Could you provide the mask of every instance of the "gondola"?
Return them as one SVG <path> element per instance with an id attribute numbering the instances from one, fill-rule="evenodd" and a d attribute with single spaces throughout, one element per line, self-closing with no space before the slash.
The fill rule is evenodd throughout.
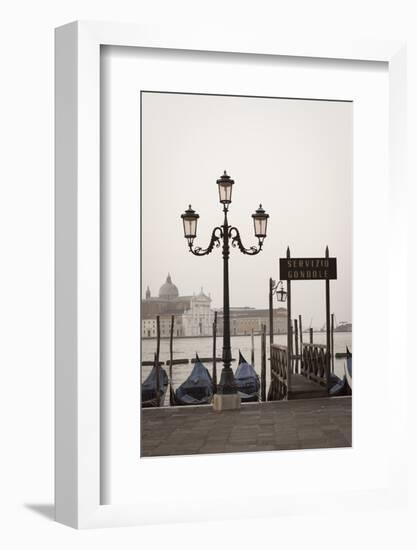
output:
<path id="1" fill-rule="evenodd" d="M 173 396 L 175 405 L 199 405 L 211 403 L 213 396 L 213 383 L 212 378 L 208 370 L 201 362 L 197 354 L 196 355 L 196 361 L 190 375 L 176 390 Z"/>
<path id="2" fill-rule="evenodd" d="M 236 370 L 235 377 L 235 382 L 242 402 L 254 402 L 259 401 L 260 379 L 253 366 L 247 362 L 239 350 L 239 364 Z"/>
<path id="3" fill-rule="evenodd" d="M 346 376 L 343 376 L 343 379 L 340 379 L 336 374 L 330 374 L 330 381 L 329 396 L 333 397 L 344 396 L 348 395 L 350 393 L 350 389 L 347 382 Z"/>
<path id="4" fill-rule="evenodd" d="M 165 395 L 168 385 L 168 376 L 165 370 L 161 367 L 159 367 L 160 395 L 159 403 L 158 405 L 157 392 L 157 369 L 154 364 L 150 373 L 146 379 L 142 384 L 142 407 L 153 407 L 162 406 L 164 402 Z"/>
<path id="5" fill-rule="evenodd" d="M 347 358 L 345 365 L 345 374 L 350 390 L 352 390 L 352 355 L 348 348 L 346 348 Z"/>

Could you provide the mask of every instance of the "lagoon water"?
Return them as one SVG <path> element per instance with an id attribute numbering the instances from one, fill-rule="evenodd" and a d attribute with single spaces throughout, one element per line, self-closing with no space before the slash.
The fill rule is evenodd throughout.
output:
<path id="1" fill-rule="evenodd" d="M 212 338 L 206 337 L 204 338 L 175 338 L 173 344 L 173 355 L 174 359 L 186 358 L 190 360 L 197 352 L 200 357 L 212 357 Z M 233 371 L 237 369 L 239 350 L 249 363 L 251 359 L 251 335 L 246 336 L 231 336 L 232 357 L 236 359 L 232 364 Z M 346 352 L 346 345 L 352 352 L 352 332 L 334 332 L 334 352 Z M 173 365 L 173 386 L 174 390 L 187 378 L 194 365 L 190 363 L 185 365 Z M 156 350 L 156 339 L 142 339 L 142 361 L 152 361 Z M 255 369 L 260 375 L 261 365 L 261 335 L 254 335 L 255 357 Z M 160 352 L 160 361 L 166 362 L 169 358 L 169 339 L 161 339 Z M 335 374 L 343 378 L 345 359 L 335 359 Z M 267 334 L 267 345 L 266 386 L 268 391 L 270 381 L 269 352 L 269 337 Z M 313 337 L 313 342 L 321 344 L 326 344 L 326 332 L 316 332 Z M 274 342 L 279 344 L 286 345 L 286 334 L 274 335 Z M 222 336 L 217 338 L 217 358 L 222 356 Z M 152 367 L 142 366 L 142 381 L 147 377 Z M 223 363 L 217 362 L 217 375 L 219 380 Z M 212 372 L 212 363 L 206 363 L 208 370 Z M 303 336 L 306 343 L 310 337 L 306 332 Z M 168 374 L 169 366 L 164 366 Z M 169 403 L 169 399 L 165 399 L 165 405 Z"/>

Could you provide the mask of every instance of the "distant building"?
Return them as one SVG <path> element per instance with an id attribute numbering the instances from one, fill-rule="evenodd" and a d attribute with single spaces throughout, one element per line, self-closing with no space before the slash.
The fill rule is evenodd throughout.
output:
<path id="1" fill-rule="evenodd" d="M 352 323 L 344 322 L 340 322 L 337 327 L 334 328 L 334 331 L 337 332 L 352 332 Z"/>
<path id="2" fill-rule="evenodd" d="M 211 296 L 205 294 L 202 288 L 199 294 L 190 296 L 180 296 L 177 286 L 173 283 L 169 273 L 166 280 L 160 288 L 157 297 L 152 297 L 149 286 L 146 291 L 145 297 L 142 301 L 142 312 L 141 333 L 143 338 L 152 338 L 157 336 L 157 323 L 156 318 L 159 314 L 160 322 L 160 331 L 161 337 L 170 337 L 171 318 L 174 314 L 174 330 L 173 335 L 177 337 L 186 336 L 211 336 L 214 317 L 214 311 L 211 307 Z M 264 323 L 269 333 L 269 310 L 246 307 L 231 307 L 230 312 L 230 328 L 231 336 L 250 335 L 253 329 L 255 334 L 260 333 Z M 287 332 L 287 310 L 283 308 L 275 308 L 273 312 L 274 326 L 274 334 Z M 217 335 L 223 335 L 223 312 L 219 309 L 217 323 Z"/>
<path id="3" fill-rule="evenodd" d="M 159 314 L 160 322 L 160 332 L 162 337 L 170 336 L 171 316 L 174 315 L 174 336 L 207 336 L 212 334 L 212 326 L 214 318 L 214 313 L 211 307 L 211 297 L 206 295 L 201 288 L 199 295 L 185 296 L 180 296 L 177 286 L 173 284 L 170 274 L 168 274 L 166 281 L 159 289 L 158 297 L 152 297 L 149 287 L 147 288 L 144 301 L 142 299 L 142 323 L 141 330 L 143 338 L 155 337 L 157 333 L 156 324 L 156 318 Z"/>
<path id="4" fill-rule="evenodd" d="M 269 331 L 269 309 L 259 309 L 248 307 L 235 307 L 230 309 L 230 332 L 231 336 L 250 335 L 252 331 L 256 334 L 261 332 L 263 324 L 266 324 L 267 334 Z M 275 308 L 273 311 L 273 326 L 275 334 L 282 333 L 286 333 L 287 329 L 287 310 L 284 308 Z M 223 335 L 223 310 L 218 310 L 218 334 Z"/>

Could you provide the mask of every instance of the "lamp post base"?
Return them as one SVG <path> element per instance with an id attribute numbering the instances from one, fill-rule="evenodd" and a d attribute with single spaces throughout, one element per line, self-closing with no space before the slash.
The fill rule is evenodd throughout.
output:
<path id="1" fill-rule="evenodd" d="M 236 394 L 237 392 L 233 371 L 230 367 L 223 367 L 219 383 L 217 387 L 217 394 Z"/>
<path id="2" fill-rule="evenodd" d="M 216 393 L 213 398 L 213 410 L 219 412 L 226 410 L 236 410 L 240 409 L 241 400 L 240 397 L 237 393 L 233 394 L 220 394 Z"/>

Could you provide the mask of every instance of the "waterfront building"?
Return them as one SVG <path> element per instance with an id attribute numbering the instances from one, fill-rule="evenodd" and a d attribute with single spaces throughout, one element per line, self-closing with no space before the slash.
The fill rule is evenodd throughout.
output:
<path id="1" fill-rule="evenodd" d="M 266 325 L 267 332 L 269 332 L 269 309 L 258 309 L 250 307 L 232 307 L 230 310 L 230 326 L 231 336 L 250 335 L 252 331 L 256 334 L 260 333 L 262 329 L 262 325 Z M 273 310 L 273 325 L 275 334 L 286 333 L 287 329 L 287 309 L 280 307 Z M 218 312 L 218 334 L 223 335 L 223 313 L 221 309 Z"/>
<path id="2" fill-rule="evenodd" d="M 142 312 L 141 333 L 143 338 L 152 338 L 157 336 L 156 318 L 159 314 L 160 322 L 160 331 L 161 337 L 170 337 L 171 318 L 174 314 L 174 337 L 185 337 L 211 336 L 214 317 L 214 311 L 211 307 L 211 296 L 205 294 L 202 288 L 198 294 L 181 296 L 176 285 L 172 281 L 169 273 L 166 280 L 159 290 L 158 296 L 152 296 L 149 286 L 142 301 Z M 261 332 L 263 323 L 267 326 L 267 332 L 269 332 L 269 310 L 249 307 L 231 307 L 230 312 L 230 324 L 231 336 L 250 335 L 252 331 L 257 335 Z M 287 311 L 284 307 L 274 308 L 273 314 L 274 324 L 274 334 L 287 332 Z M 223 334 L 223 311 L 218 309 L 217 332 L 218 336 Z"/>
<path id="3" fill-rule="evenodd" d="M 339 323 L 337 327 L 334 328 L 334 331 L 337 332 L 352 332 L 352 323 L 342 321 L 342 322 Z"/>
<path id="4" fill-rule="evenodd" d="M 142 319 L 142 336 L 145 337 L 156 337 L 157 333 L 157 327 L 156 318 L 152 318 L 148 319 Z"/>
<path id="5" fill-rule="evenodd" d="M 189 336 L 205 336 L 212 335 L 214 316 L 214 312 L 211 308 L 211 300 L 210 296 L 205 295 L 201 287 L 201 292 L 190 300 L 190 308 L 184 312 L 182 319 L 184 335 Z"/>
<path id="6" fill-rule="evenodd" d="M 199 294 L 190 296 L 180 296 L 177 286 L 172 281 L 170 274 L 168 274 L 166 281 L 160 288 L 157 297 L 152 297 L 149 287 L 147 288 L 142 305 L 141 315 L 142 319 L 141 333 L 143 338 L 156 337 L 156 316 L 159 315 L 160 319 L 160 331 L 161 337 L 169 337 L 170 333 L 171 320 L 171 316 L 174 315 L 174 336 L 208 336 L 212 334 L 212 326 L 214 318 L 214 312 L 211 308 L 211 296 L 205 294 L 202 288 Z"/>

